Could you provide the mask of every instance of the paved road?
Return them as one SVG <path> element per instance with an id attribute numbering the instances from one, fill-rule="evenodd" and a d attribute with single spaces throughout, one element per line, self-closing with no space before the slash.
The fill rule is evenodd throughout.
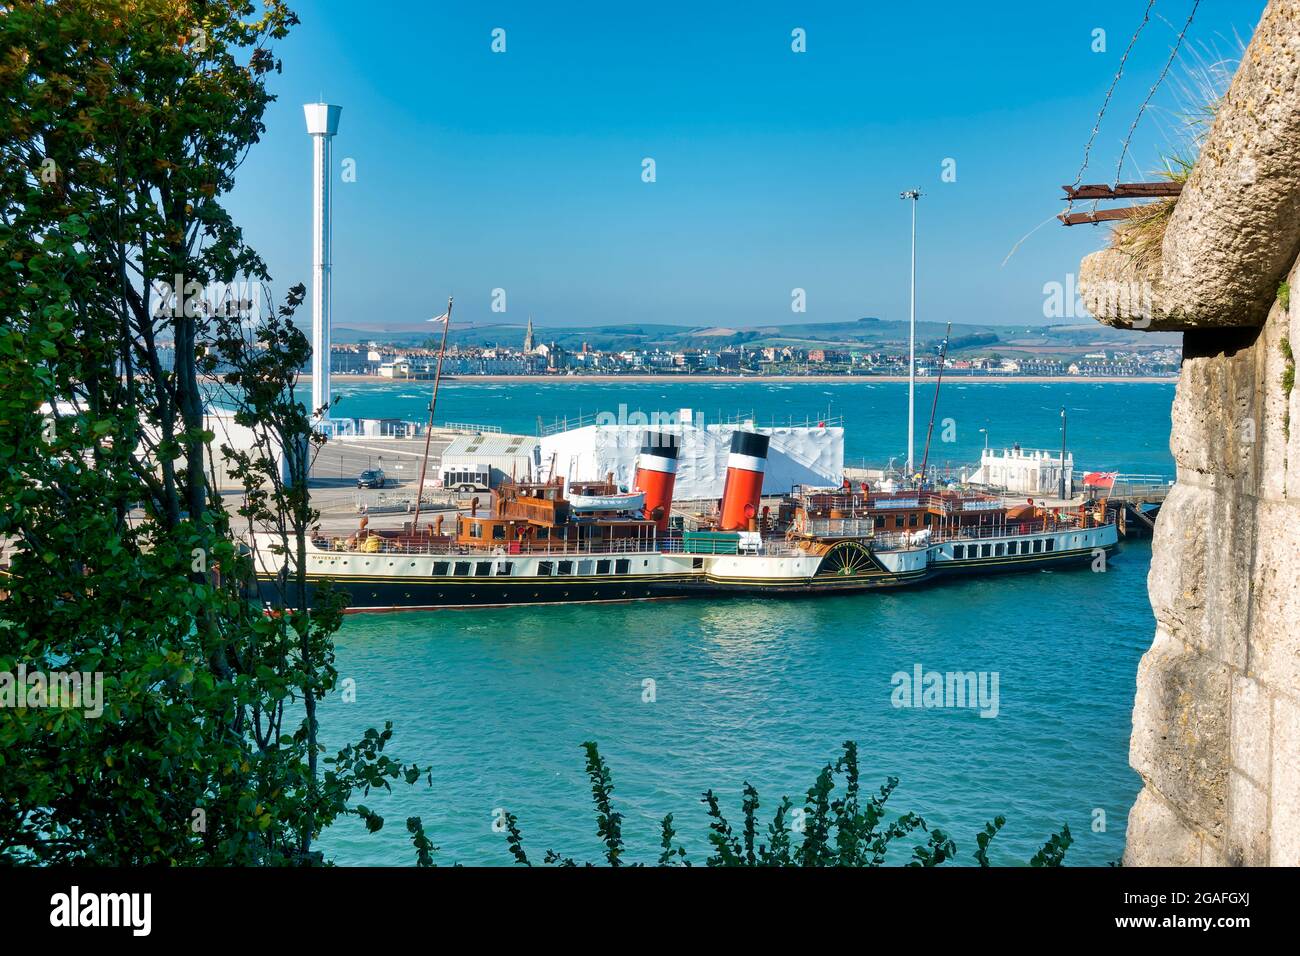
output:
<path id="1" fill-rule="evenodd" d="M 414 487 L 417 481 L 424 447 L 424 439 L 361 438 L 328 442 L 317 455 L 311 468 L 310 483 L 312 489 L 346 487 L 354 489 L 357 477 L 363 471 L 381 467 L 386 474 L 388 488 Z M 435 475 L 441 454 L 450 442 L 449 438 L 435 435 L 430 444 L 429 476 Z"/>

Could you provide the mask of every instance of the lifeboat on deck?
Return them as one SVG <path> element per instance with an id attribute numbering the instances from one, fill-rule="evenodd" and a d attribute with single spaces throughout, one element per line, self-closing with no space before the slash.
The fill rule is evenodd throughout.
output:
<path id="1" fill-rule="evenodd" d="M 605 494 L 570 494 L 567 499 L 572 511 L 580 513 L 617 511 L 639 511 L 644 508 L 645 494 L 641 492 L 618 492 Z"/>

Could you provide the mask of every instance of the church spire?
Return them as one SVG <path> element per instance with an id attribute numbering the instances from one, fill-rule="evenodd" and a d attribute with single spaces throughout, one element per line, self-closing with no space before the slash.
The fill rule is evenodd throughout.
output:
<path id="1" fill-rule="evenodd" d="M 532 352 L 535 346 L 534 339 L 534 332 L 531 314 L 529 314 L 523 346 L 524 352 Z"/>

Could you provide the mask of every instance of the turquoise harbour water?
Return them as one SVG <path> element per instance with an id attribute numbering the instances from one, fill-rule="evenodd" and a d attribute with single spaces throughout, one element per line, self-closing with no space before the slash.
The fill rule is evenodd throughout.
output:
<path id="1" fill-rule="evenodd" d="M 491 827 L 497 807 L 516 814 L 535 863 L 549 848 L 584 861 L 600 854 L 581 744 L 596 739 L 612 768 L 630 859 L 654 861 L 662 816 L 670 811 L 690 858 L 701 864 L 709 846 L 701 792 L 714 788 L 737 826 L 743 782 L 759 788 L 764 826 L 785 793 L 798 804 L 822 767 L 848 738 L 858 741 L 864 788 L 900 777 L 890 805 L 895 812 L 915 811 L 956 838 L 960 863 L 972 863 L 977 829 L 999 813 L 1008 818 L 989 855 L 995 864 L 1024 864 L 1051 832 L 1068 822 L 1076 840 L 1066 860 L 1074 865 L 1103 865 L 1121 856 L 1127 814 L 1140 784 L 1126 760 L 1135 671 L 1155 627 L 1145 591 L 1151 548 L 1140 541 L 1112 558 L 1106 571 L 1034 572 L 879 594 L 800 600 L 722 600 L 352 616 L 337 637 L 339 674 L 356 681 L 356 702 L 328 699 L 321 711 L 326 743 L 333 748 L 390 718 L 397 729 L 389 754 L 432 767 L 432 780 L 361 800 L 388 820 L 378 835 L 347 819 L 327 833 L 321 847 L 340 864 L 410 864 L 414 859 L 404 819 L 421 815 L 442 864 L 509 865 L 505 837 Z M 697 408 L 714 416 L 753 409 L 760 421 L 844 413 L 848 454 L 880 462 L 905 443 L 905 385 L 813 383 L 786 385 L 453 384 L 441 396 L 439 420 L 469 420 L 532 433 L 538 417 L 601 411 Z M 939 414 L 955 420 L 959 440 L 944 448 L 955 463 L 976 458 L 986 420 L 995 440 L 1050 447 L 1059 440 L 1059 408 L 1070 409 L 1070 447 L 1088 467 L 1172 474 L 1168 438 L 1172 384 L 960 384 L 944 391 Z M 893 675 L 925 670 L 997 673 L 998 715 L 982 719 L 977 709 L 895 707 Z M 339 414 L 416 416 L 428 400 L 414 384 L 341 386 Z M 917 840 L 905 840 L 890 861 L 902 863 Z M 654 701 L 645 701 L 645 681 L 654 681 Z"/>
<path id="2" fill-rule="evenodd" d="M 546 426 L 563 417 L 672 413 L 690 407 L 711 422 L 752 413 L 759 425 L 815 422 L 840 415 L 845 419 L 845 463 L 885 465 L 890 457 L 904 458 L 906 451 L 907 384 L 901 382 L 858 382 L 606 383 L 533 380 L 478 383 L 463 379 L 442 383 L 436 420 L 498 426 L 508 432 L 536 435 L 539 418 Z M 1174 476 L 1168 445 L 1173 383 L 1004 383 L 951 379 L 943 383 L 930 461 L 940 467 L 978 462 L 987 427 L 993 447 L 1026 446 L 1054 450 L 1060 447 L 1060 409 L 1067 408 L 1067 441 L 1081 467 Z M 357 418 L 388 416 L 425 421 L 432 382 L 364 383 L 335 379 L 336 415 Z M 919 379 L 916 400 L 916 458 L 921 458 L 934 384 Z M 943 442 L 944 419 L 952 419 L 955 441 Z"/>

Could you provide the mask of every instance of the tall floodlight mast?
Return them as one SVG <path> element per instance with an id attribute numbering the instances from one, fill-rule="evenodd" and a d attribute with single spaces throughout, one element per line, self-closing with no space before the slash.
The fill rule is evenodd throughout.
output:
<path id="1" fill-rule="evenodd" d="M 911 268 L 910 316 L 908 386 L 908 431 L 907 476 L 910 481 L 914 476 L 914 425 L 915 379 L 916 311 L 916 213 L 917 203 L 922 194 L 917 188 L 900 193 L 900 198 L 912 201 Z"/>

